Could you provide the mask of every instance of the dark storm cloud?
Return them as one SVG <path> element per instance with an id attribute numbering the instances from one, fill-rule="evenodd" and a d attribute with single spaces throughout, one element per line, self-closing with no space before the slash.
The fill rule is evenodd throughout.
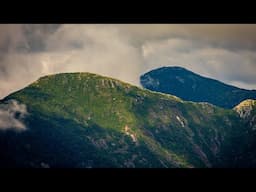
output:
<path id="1" fill-rule="evenodd" d="M 10 24 L 8 25 L 0 25 L 0 50 L 1 54 L 5 54 L 11 51 L 20 52 L 28 52 L 45 51 L 45 40 L 47 36 L 53 33 L 57 30 L 60 25 L 58 24 L 36 24 L 30 25 L 32 24 L 16 25 Z"/>
<path id="2" fill-rule="evenodd" d="M 201 42 L 206 45 L 207 43 L 213 47 L 229 49 L 234 50 L 249 49 L 256 50 L 256 24 L 172 24 L 168 25 L 164 24 L 160 24 L 154 25 L 146 24 L 142 25 L 138 24 L 136 25 L 119 25 L 122 31 L 133 37 L 134 42 L 138 42 L 142 43 L 148 40 L 162 40 L 172 38 L 188 40 L 193 40 L 196 42 Z"/>
<path id="3" fill-rule="evenodd" d="M 44 51 L 46 50 L 45 40 L 47 37 L 48 36 L 55 32 L 60 26 L 60 24 L 36 24 L 34 25 L 24 25 L 24 34 L 26 37 L 29 48 L 29 51 L 33 52 Z"/>

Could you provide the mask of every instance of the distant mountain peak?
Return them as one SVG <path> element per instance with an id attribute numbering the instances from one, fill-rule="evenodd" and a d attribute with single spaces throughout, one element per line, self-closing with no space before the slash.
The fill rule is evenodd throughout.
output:
<path id="1" fill-rule="evenodd" d="M 230 85 L 224 83 L 217 80 L 205 77 L 188 70 L 182 67 L 175 66 L 173 67 L 163 67 L 150 71 L 146 73 L 140 77 L 140 81 L 143 87 L 155 91 L 175 95 L 180 98 L 184 100 L 192 101 L 197 102 L 208 102 L 212 104 L 220 107 L 232 109 L 234 107 L 242 101 L 246 99 L 256 99 L 256 90 L 247 90 L 243 89 Z"/>

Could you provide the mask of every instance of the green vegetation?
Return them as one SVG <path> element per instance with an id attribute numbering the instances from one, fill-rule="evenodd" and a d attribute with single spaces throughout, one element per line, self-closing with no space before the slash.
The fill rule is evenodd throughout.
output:
<path id="1" fill-rule="evenodd" d="M 5 98 L 2 102 L 13 99 L 26 105 L 30 114 L 25 121 L 28 129 L 20 134 L 10 131 L 0 133 L 1 155 L 3 157 L 0 161 L 2 166 L 39 167 L 45 166 L 54 167 L 209 167 L 236 166 L 238 162 L 234 162 L 237 153 L 228 151 L 234 146 L 239 150 L 243 150 L 245 138 L 239 137 L 244 131 L 243 121 L 235 111 L 223 109 L 206 103 L 200 103 L 186 102 L 174 96 L 145 90 L 117 80 L 89 73 L 66 73 L 43 77 L 29 86 Z M 240 141 L 241 146 L 236 145 L 238 138 Z"/>

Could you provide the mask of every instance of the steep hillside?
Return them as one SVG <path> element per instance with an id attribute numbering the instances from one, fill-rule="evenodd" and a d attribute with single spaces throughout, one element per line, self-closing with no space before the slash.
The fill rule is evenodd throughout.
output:
<path id="1" fill-rule="evenodd" d="M 224 167 L 243 166 L 243 162 L 239 163 L 239 158 L 243 153 L 244 147 L 247 143 L 246 127 L 244 126 L 243 121 L 235 111 L 219 108 L 207 103 L 200 103 L 186 102 L 174 96 L 148 91 L 117 80 L 89 73 L 68 73 L 46 76 L 23 89 L 10 95 L 0 102 L 0 113 L 9 114 L 8 118 L 14 122 L 1 125 L 0 132 L 0 167 L 7 167 Z"/>

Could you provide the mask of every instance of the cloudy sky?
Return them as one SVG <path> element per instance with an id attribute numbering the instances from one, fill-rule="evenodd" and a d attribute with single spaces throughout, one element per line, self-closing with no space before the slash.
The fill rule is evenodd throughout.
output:
<path id="1" fill-rule="evenodd" d="M 91 25 L 87 24 L 79 25 L 75 24 L 69 25 L 43 24 L 39 25 L 23 24 L 8 25 L 4 24 L 0 24 L 0 99 L 13 92 L 26 86 L 42 76 L 49 74 L 65 72 L 91 72 L 116 78 L 139 86 L 139 76 L 148 71 L 163 66 L 182 66 L 199 74 L 220 80 L 227 83 L 243 88 L 252 89 L 256 89 L 256 25 L 245 25 L 247 24 L 234 25 L 220 24 L 222 25 L 204 24 L 147 24 L 143 25 L 139 24 L 98 24 Z"/>

